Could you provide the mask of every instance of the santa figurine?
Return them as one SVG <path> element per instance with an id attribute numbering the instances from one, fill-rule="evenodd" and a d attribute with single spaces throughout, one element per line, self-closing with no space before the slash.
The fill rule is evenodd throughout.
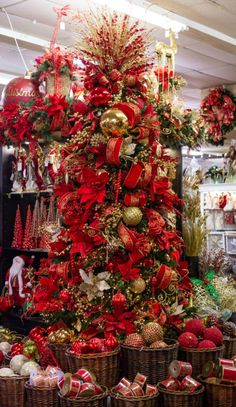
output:
<path id="1" fill-rule="evenodd" d="M 34 256 L 30 257 L 23 255 L 17 256 L 13 258 L 12 264 L 9 270 L 7 271 L 5 279 L 5 285 L 8 290 L 8 295 L 13 297 L 14 306 L 22 306 L 25 301 L 27 294 L 29 294 L 31 290 L 32 286 L 30 279 L 30 274 L 32 274 L 32 267 L 28 266 L 31 266 L 34 260 Z"/>

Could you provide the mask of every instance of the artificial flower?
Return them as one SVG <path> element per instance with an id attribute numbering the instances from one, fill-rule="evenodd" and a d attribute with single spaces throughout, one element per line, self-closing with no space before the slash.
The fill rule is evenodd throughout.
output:
<path id="1" fill-rule="evenodd" d="M 104 291 L 111 289 L 110 285 L 105 281 L 109 279 L 111 273 L 107 272 L 103 272 L 99 273 L 96 275 L 91 271 L 87 274 L 84 270 L 80 269 L 79 272 L 81 277 L 83 281 L 80 285 L 80 289 L 87 294 L 88 298 L 89 302 L 90 301 L 98 297 L 102 297 L 104 295 Z"/>

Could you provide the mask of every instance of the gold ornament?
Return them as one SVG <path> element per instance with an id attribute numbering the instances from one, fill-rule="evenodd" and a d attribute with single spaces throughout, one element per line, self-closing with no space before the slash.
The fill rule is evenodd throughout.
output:
<path id="1" fill-rule="evenodd" d="M 142 277 L 136 279 L 131 282 L 130 289 L 133 293 L 138 294 L 142 293 L 145 289 L 146 288 L 146 284 Z"/>
<path id="2" fill-rule="evenodd" d="M 154 342 L 163 340 L 163 330 L 161 326 L 158 323 L 154 322 L 150 322 L 145 325 L 144 326 L 141 333 L 142 337 L 147 345 L 151 345 Z"/>
<path id="3" fill-rule="evenodd" d="M 132 226 L 136 226 L 137 225 L 141 222 L 142 218 L 143 215 L 141 210 L 137 207 L 127 207 L 123 212 L 123 219 L 126 225 Z"/>
<path id="4" fill-rule="evenodd" d="M 75 338 L 74 333 L 73 331 L 66 328 L 62 328 L 54 332 L 51 332 L 48 337 L 48 342 L 53 343 L 65 343 L 72 342 L 74 339 Z"/>
<path id="5" fill-rule="evenodd" d="M 77 331 L 80 332 L 82 327 L 82 324 L 80 319 L 78 319 L 75 324 L 74 326 Z"/>
<path id="6" fill-rule="evenodd" d="M 116 136 L 121 135 L 125 133 L 129 127 L 129 122 L 127 116 L 120 110 L 116 108 L 111 108 L 104 112 L 100 120 L 100 126 L 102 131 L 104 135 L 109 136 L 114 135 Z"/>

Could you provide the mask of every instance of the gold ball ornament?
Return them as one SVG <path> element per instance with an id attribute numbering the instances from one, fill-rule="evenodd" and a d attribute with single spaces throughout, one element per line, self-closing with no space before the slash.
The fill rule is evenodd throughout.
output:
<path id="1" fill-rule="evenodd" d="M 133 293 L 138 294 L 142 293 L 145 289 L 146 288 L 146 284 L 143 278 L 139 277 L 141 278 L 138 278 L 132 281 L 130 285 L 130 289 Z"/>
<path id="2" fill-rule="evenodd" d="M 142 211 L 137 207 L 128 207 L 123 210 L 123 220 L 127 226 L 134 226 L 138 225 L 141 221 L 143 216 Z"/>
<path id="3" fill-rule="evenodd" d="M 143 328 L 141 333 L 142 337 L 147 345 L 151 345 L 153 343 L 157 341 L 162 341 L 163 339 L 163 330 L 161 326 L 158 323 L 154 322 L 148 322 Z"/>
<path id="4" fill-rule="evenodd" d="M 164 348 L 168 346 L 164 341 L 157 341 L 153 342 L 150 346 L 151 349 L 157 349 Z"/>
<path id="5" fill-rule="evenodd" d="M 104 112 L 100 120 L 100 126 L 102 131 L 104 135 L 109 136 L 115 135 L 116 136 L 124 134 L 128 129 L 129 127 L 129 122 L 127 116 L 120 110 L 116 108 L 111 108 Z"/>

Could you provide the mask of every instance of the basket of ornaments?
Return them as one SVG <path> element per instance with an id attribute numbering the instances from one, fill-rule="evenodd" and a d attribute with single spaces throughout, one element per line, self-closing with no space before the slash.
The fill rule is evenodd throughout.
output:
<path id="1" fill-rule="evenodd" d="M 31 373 L 29 380 L 25 383 L 25 387 L 27 398 L 27 403 L 28 407 L 56 407 L 59 405 L 58 390 L 57 386 L 64 376 L 64 374 L 60 368 L 52 366 L 48 366 L 46 369 L 38 368 L 34 369 Z"/>
<path id="2" fill-rule="evenodd" d="M 168 369 L 168 374 L 167 378 L 158 384 L 158 389 L 160 393 L 160 397 L 162 405 L 166 407 L 202 407 L 203 400 L 204 386 L 197 380 L 192 377 L 193 370 L 190 363 L 177 360 L 173 360 Z"/>
<path id="3" fill-rule="evenodd" d="M 6 366 L 9 365 L 11 357 L 9 355 L 11 352 L 13 348 L 14 351 L 15 343 L 19 343 L 23 338 L 24 337 L 20 335 L 11 331 L 7 328 L 0 327 L 0 365 L 3 364 Z"/>
<path id="4" fill-rule="evenodd" d="M 122 375 L 133 381 L 137 372 L 139 372 L 148 378 L 147 380 L 149 384 L 155 384 L 165 378 L 167 374 L 169 365 L 172 360 L 177 358 L 178 348 L 178 342 L 170 339 L 164 339 L 164 335 L 162 327 L 157 322 L 148 322 L 143 328 L 140 334 L 134 333 L 127 336 L 121 347 Z"/>
<path id="5" fill-rule="evenodd" d="M 120 363 L 120 350 L 119 343 L 115 337 L 110 333 L 106 338 L 93 338 L 88 341 L 78 340 L 73 342 L 70 348 L 66 351 L 66 355 L 68 362 L 70 372 L 74 373 L 82 367 L 94 372 L 98 382 L 103 386 L 110 388 L 114 386 L 118 382 Z"/>
<path id="6" fill-rule="evenodd" d="M 59 366 L 63 371 L 69 371 L 68 360 L 66 356 L 66 351 L 69 347 L 71 343 L 75 339 L 75 335 L 73 330 L 71 330 L 65 326 L 61 326 L 61 327 L 57 325 L 51 326 L 48 329 L 47 344 L 48 346 L 52 351 L 57 361 Z"/>
<path id="7" fill-rule="evenodd" d="M 185 326 L 184 332 L 179 335 L 178 341 L 180 346 L 179 353 L 179 357 L 181 360 L 189 362 L 192 366 L 193 370 L 193 377 L 197 377 L 201 372 L 202 366 L 208 361 L 216 361 L 218 358 L 223 357 L 224 349 L 223 341 L 224 337 L 220 329 L 215 326 L 210 327 L 206 327 L 202 319 L 197 318 L 188 320 Z"/>
<path id="8" fill-rule="evenodd" d="M 28 379 L 32 371 L 39 367 L 38 363 L 32 360 L 30 360 L 24 355 L 20 354 L 15 356 L 11 359 L 9 367 L 4 367 L 0 369 L 0 407 L 24 407 L 25 399 L 25 383 Z"/>
<path id="9" fill-rule="evenodd" d="M 198 378 L 204 385 L 206 390 L 205 393 L 205 405 L 216 407 L 232 407 L 235 405 L 236 393 L 236 359 L 230 359 L 220 358 L 216 361 L 208 361 L 203 367 L 202 371 L 202 375 Z"/>
<path id="10" fill-rule="evenodd" d="M 58 383 L 59 391 L 58 395 L 59 397 L 61 407 L 106 407 L 107 401 L 108 392 L 107 388 L 97 383 L 95 375 L 91 372 L 84 368 L 81 368 L 73 374 L 69 373 L 65 373 L 64 375 Z"/>
<path id="11" fill-rule="evenodd" d="M 132 382 L 126 378 L 122 378 L 118 384 L 110 390 L 111 403 L 111 407 L 155 407 L 157 404 L 158 390 L 156 385 L 150 384 L 147 383 L 147 376 L 142 375 L 144 374 L 137 373 Z"/>

